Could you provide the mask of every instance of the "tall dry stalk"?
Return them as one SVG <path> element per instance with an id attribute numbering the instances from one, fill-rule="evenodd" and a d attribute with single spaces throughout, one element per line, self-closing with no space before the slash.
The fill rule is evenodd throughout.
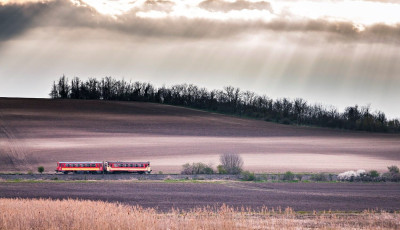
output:
<path id="1" fill-rule="evenodd" d="M 194 209 L 190 211 L 172 210 L 166 213 L 160 213 L 153 209 L 145 209 L 138 206 L 130 206 L 99 201 L 77 200 L 19 199 L 0 199 L 0 229 L 118 229 L 230 229 L 307 229 L 311 228 L 330 229 L 400 229 L 400 214 L 368 211 L 358 214 L 335 214 L 331 213 L 302 215 L 294 212 L 289 208 L 285 209 L 269 210 L 265 208 L 256 212 L 250 209 L 235 209 L 224 205 L 218 209 L 207 207 Z"/>

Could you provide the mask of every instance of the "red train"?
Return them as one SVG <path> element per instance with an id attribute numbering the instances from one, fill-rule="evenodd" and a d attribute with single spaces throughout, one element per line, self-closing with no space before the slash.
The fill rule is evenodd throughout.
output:
<path id="1" fill-rule="evenodd" d="M 149 174 L 151 173 L 150 162 L 121 162 L 117 161 L 113 162 L 109 161 L 105 161 L 101 162 L 57 162 L 57 167 L 56 172 L 60 172 L 66 174 L 70 172 L 75 173 L 134 173 L 145 174 L 143 173 Z"/>

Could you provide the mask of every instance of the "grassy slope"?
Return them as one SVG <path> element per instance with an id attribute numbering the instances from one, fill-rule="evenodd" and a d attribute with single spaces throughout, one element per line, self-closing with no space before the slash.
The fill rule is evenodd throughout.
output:
<path id="1" fill-rule="evenodd" d="M 25 99 L 0 98 L 0 171 L 24 171 L 35 168 L 39 165 L 44 165 L 48 172 L 53 168 L 56 161 L 67 160 L 152 160 L 154 171 L 177 172 L 183 162 L 202 161 L 209 163 L 218 164 L 218 155 L 227 152 L 235 152 L 243 155 L 247 169 L 258 171 L 284 171 L 288 169 L 296 171 L 339 171 L 356 167 L 384 169 L 388 164 L 399 164 L 400 135 L 378 134 L 345 131 L 322 128 L 298 127 L 235 117 L 172 106 L 150 103 L 70 100 Z M 337 164 L 341 167 L 332 167 Z"/>

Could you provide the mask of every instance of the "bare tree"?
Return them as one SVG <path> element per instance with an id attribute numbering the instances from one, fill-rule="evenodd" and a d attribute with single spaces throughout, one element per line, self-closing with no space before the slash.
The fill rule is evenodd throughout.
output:
<path id="1" fill-rule="evenodd" d="M 228 174 L 239 174 L 242 170 L 243 164 L 243 160 L 241 156 L 237 154 L 231 154 L 227 153 L 227 154 L 220 155 L 220 162 L 221 164 Z"/>
<path id="2" fill-rule="evenodd" d="M 58 98 L 58 91 L 57 86 L 54 80 L 53 84 L 50 94 L 49 94 L 52 99 L 54 99 Z"/>
<path id="3" fill-rule="evenodd" d="M 69 97 L 70 91 L 70 87 L 68 82 L 68 78 L 64 77 L 66 76 L 64 75 L 59 79 L 58 84 L 58 89 L 59 97 L 64 99 Z"/>

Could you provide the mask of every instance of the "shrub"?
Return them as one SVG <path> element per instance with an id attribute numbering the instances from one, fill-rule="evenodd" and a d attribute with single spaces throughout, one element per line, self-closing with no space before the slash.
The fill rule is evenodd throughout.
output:
<path id="1" fill-rule="evenodd" d="M 38 169 L 37 169 L 40 174 L 42 174 L 44 171 L 44 167 L 43 166 L 39 166 Z"/>
<path id="2" fill-rule="evenodd" d="M 267 181 L 268 179 L 268 175 L 264 173 L 260 175 L 258 179 L 258 180 L 262 180 Z M 256 179 L 257 181 L 257 176 Z"/>
<path id="3" fill-rule="evenodd" d="M 393 174 L 398 173 L 399 173 L 399 168 L 397 166 L 393 165 L 388 167 L 389 173 Z"/>
<path id="4" fill-rule="evenodd" d="M 379 173 L 375 170 L 371 170 L 368 175 L 372 178 L 376 178 L 379 177 Z"/>
<path id="5" fill-rule="evenodd" d="M 297 174 L 296 177 L 299 181 L 301 181 L 303 177 L 303 174 Z"/>
<path id="6" fill-rule="evenodd" d="M 291 181 L 294 180 L 295 175 L 291 171 L 287 171 L 283 176 L 283 180 L 287 181 Z"/>
<path id="7" fill-rule="evenodd" d="M 311 176 L 311 180 L 318 181 L 328 181 L 328 176 L 324 173 L 316 173 L 318 174 L 314 174 Z"/>
<path id="8" fill-rule="evenodd" d="M 227 172 L 223 166 L 224 165 L 218 165 L 217 168 L 218 173 L 221 174 L 227 174 Z"/>
<path id="9" fill-rule="evenodd" d="M 388 167 L 389 172 L 384 174 L 382 175 L 384 176 L 382 176 L 384 180 L 392 181 L 394 182 L 398 182 L 400 181 L 400 177 L 399 168 L 397 166 L 393 165 L 393 166 Z"/>
<path id="10" fill-rule="evenodd" d="M 242 170 L 243 165 L 243 161 L 241 156 L 237 154 L 224 154 L 220 156 L 220 160 L 221 164 L 228 174 L 239 174 Z"/>
<path id="11" fill-rule="evenodd" d="M 159 171 L 158 174 L 163 174 L 163 172 L 161 171 Z"/>
<path id="12" fill-rule="evenodd" d="M 392 177 L 392 181 L 395 182 L 400 182 L 400 173 L 395 173 L 397 174 L 393 174 Z"/>
<path id="13" fill-rule="evenodd" d="M 213 174 L 214 172 L 214 170 L 209 166 L 203 163 L 199 162 L 197 163 L 193 163 L 191 164 L 187 163 L 182 166 L 183 168 L 181 174 L 189 175 L 196 174 Z"/>
<path id="14" fill-rule="evenodd" d="M 33 174 L 32 170 L 29 170 L 27 174 L 29 175 L 33 175 Z"/>
<path id="15" fill-rule="evenodd" d="M 345 181 L 356 181 L 360 180 L 367 175 L 365 170 L 358 170 L 356 171 L 347 171 L 339 174 L 338 176 L 338 180 Z"/>
<path id="16" fill-rule="evenodd" d="M 242 173 L 241 171 L 241 176 L 242 180 L 249 181 L 254 181 L 256 179 L 255 174 L 248 171 L 243 171 Z"/>

